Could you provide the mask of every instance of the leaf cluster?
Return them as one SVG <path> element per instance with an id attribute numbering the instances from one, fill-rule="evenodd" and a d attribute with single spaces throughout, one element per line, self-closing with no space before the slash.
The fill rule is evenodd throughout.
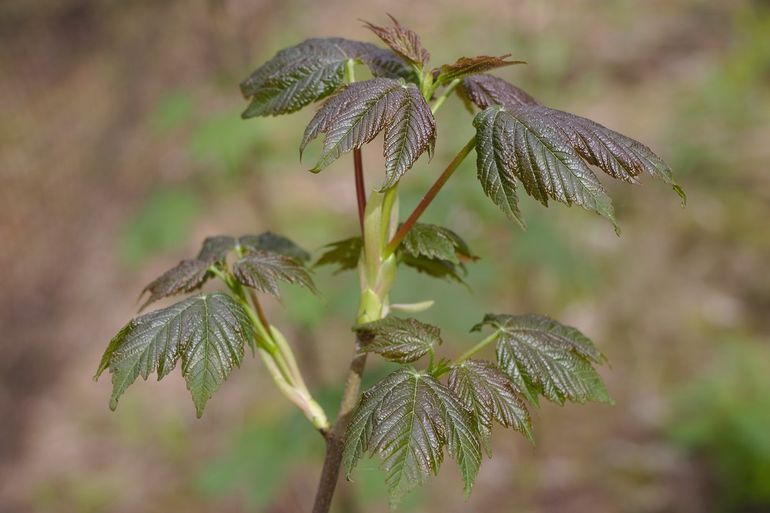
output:
<path id="1" fill-rule="evenodd" d="M 140 376 L 146 380 L 155 371 L 159 380 L 168 375 L 181 359 L 181 372 L 186 381 L 199 417 L 203 412 L 206 403 L 217 389 L 242 362 L 245 344 L 255 350 L 258 345 L 270 343 L 259 332 L 259 321 L 244 297 L 242 287 L 250 287 L 260 292 L 279 296 L 279 282 L 298 284 L 315 292 L 315 287 L 305 264 L 311 256 L 287 238 L 268 232 L 258 235 L 246 235 L 239 238 L 220 236 L 206 238 L 196 258 L 183 260 L 144 288 L 151 295 L 142 308 L 161 298 L 197 290 L 213 275 L 223 278 L 232 293 L 216 292 L 195 295 L 169 306 L 140 316 L 130 321 L 110 342 L 97 369 L 95 379 L 108 369 L 112 375 L 113 390 L 109 407 L 114 410 L 121 395 Z M 238 258 L 228 267 L 227 258 L 233 252 Z"/>
<path id="2" fill-rule="evenodd" d="M 432 277 L 460 283 L 464 283 L 463 277 L 466 273 L 466 263 L 478 260 L 477 256 L 473 254 L 468 244 L 455 232 L 445 227 L 424 223 L 415 223 L 396 250 L 397 262 Z M 314 266 L 336 266 L 334 274 L 355 269 L 360 261 L 363 248 L 362 237 L 353 237 L 328 244 L 325 250 L 315 263 Z"/>
<path id="3" fill-rule="evenodd" d="M 320 154 L 311 172 L 319 172 L 348 152 L 361 148 L 382 133 L 385 176 L 379 192 L 390 193 L 424 153 L 432 156 L 437 134 L 434 112 L 455 93 L 473 115 L 474 137 L 459 153 L 394 237 L 374 244 L 367 238 L 366 250 L 382 253 L 365 256 L 362 237 L 353 237 L 328 244 L 313 266 L 336 266 L 335 272 L 362 268 L 363 292 L 374 297 L 381 320 L 355 326 L 363 353 L 375 353 L 400 367 L 364 393 L 350 416 L 343 457 L 348 476 L 364 454 L 381 458 L 393 505 L 410 489 L 438 471 L 446 453 L 458 463 L 467 495 L 471 491 L 495 423 L 516 430 L 532 440 L 531 408 L 538 406 L 541 396 L 554 403 L 612 402 L 595 366 L 605 362 L 604 356 L 582 332 L 541 315 L 487 315 L 472 331 L 492 328 L 492 333 L 455 360 L 437 359 L 436 352 L 442 342 L 440 329 L 415 319 L 390 316 L 388 292 L 394 262 L 438 278 L 462 283 L 467 263 L 477 259 L 465 241 L 449 228 L 415 221 L 466 155 L 475 147 L 477 176 L 484 194 L 509 218 L 524 227 L 518 199 L 521 190 L 547 207 L 551 201 L 580 206 L 608 218 L 618 231 L 613 206 L 594 168 L 617 180 L 636 184 L 644 173 L 660 178 L 686 200 L 668 165 L 647 146 L 591 120 L 545 106 L 524 90 L 488 72 L 524 61 L 509 60 L 510 55 L 462 57 L 452 63 L 431 67 L 430 54 L 417 34 L 391 17 L 392 26 L 365 24 L 387 47 L 341 38 L 312 38 L 280 51 L 240 84 L 248 103 L 242 118 L 288 114 L 323 100 L 305 129 L 300 145 L 300 158 L 310 143 L 323 136 Z M 140 376 L 164 378 L 179 361 L 199 417 L 207 401 L 243 359 L 245 345 L 281 358 L 266 362 L 278 386 L 318 427 L 329 424 L 314 422 L 306 388 L 283 337 L 267 323 L 255 298 L 251 307 L 245 291 L 279 296 L 281 283 L 296 284 L 316 292 L 308 267 L 311 255 L 286 238 L 269 232 L 239 237 L 221 236 L 207 238 L 197 255 L 178 264 L 147 285 L 145 306 L 165 297 L 198 291 L 212 276 L 222 279 L 229 292 L 202 293 L 133 319 L 109 343 L 95 377 L 110 369 L 113 386 L 110 407 L 114 409 L 122 393 Z M 495 360 L 474 359 L 476 353 L 494 344 Z M 355 66 L 365 66 L 371 78 L 355 82 Z M 390 230 L 389 217 L 387 221 L 375 235 L 382 236 Z M 431 302 L 403 306 L 415 312 Z M 427 358 L 428 364 L 418 369 L 418 361 Z"/>
<path id="4" fill-rule="evenodd" d="M 591 166 L 601 169 L 610 177 L 637 184 L 642 173 L 648 173 L 671 185 L 684 202 L 686 197 L 663 160 L 643 144 L 591 120 L 542 105 L 533 96 L 514 85 L 487 72 L 524 61 L 509 60 L 509 55 L 462 57 L 450 64 L 429 68 L 430 54 L 417 34 L 391 17 L 392 25 L 385 27 L 366 22 L 366 26 L 387 45 L 387 49 L 367 43 L 337 38 L 309 40 L 279 52 L 242 83 L 242 91 L 251 101 L 243 117 L 291 113 L 317 100 L 328 98 L 307 126 L 299 150 L 324 133 L 323 151 L 311 172 L 321 171 L 344 153 L 362 147 L 383 130 L 386 174 L 382 189 L 392 188 L 426 151 L 431 155 L 437 133 L 432 112 L 444 99 L 429 104 L 442 89 L 444 97 L 455 89 L 471 112 L 480 108 L 472 123 L 476 130 L 477 175 L 483 191 L 508 217 L 524 227 L 518 199 L 519 187 L 547 207 L 550 199 L 569 205 L 575 204 L 606 217 L 618 229 L 612 202 Z M 345 85 L 345 72 L 357 63 L 366 65 L 375 78 Z M 425 272 L 455 277 L 435 262 L 421 268 Z"/>
<path id="5" fill-rule="evenodd" d="M 532 428 L 529 408 L 538 405 L 538 397 L 542 396 L 557 403 L 595 401 L 610 402 L 609 395 L 592 364 L 604 363 L 604 357 L 587 337 L 576 329 L 539 315 L 497 315 L 489 314 L 473 331 L 489 326 L 495 330 L 477 349 L 495 342 L 498 356 L 494 362 L 467 358 L 433 364 L 434 348 L 441 343 L 439 328 L 415 320 L 392 317 L 355 327 L 364 341 L 363 351 L 376 353 L 388 360 L 405 365 L 382 380 L 365 392 L 353 413 L 348 427 L 343 460 L 349 477 L 358 460 L 365 454 L 380 457 L 391 496 L 391 502 L 394 506 L 407 491 L 438 471 L 446 451 L 457 463 L 463 477 L 466 495 L 470 492 L 481 463 L 482 447 L 490 454 L 489 442 L 494 422 L 516 430 L 532 441 Z M 428 367 L 419 371 L 410 365 L 429 353 L 431 357 Z"/>

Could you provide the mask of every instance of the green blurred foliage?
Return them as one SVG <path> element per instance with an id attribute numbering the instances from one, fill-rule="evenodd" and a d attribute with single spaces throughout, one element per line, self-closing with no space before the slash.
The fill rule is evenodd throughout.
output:
<path id="1" fill-rule="evenodd" d="M 189 240 L 190 234 L 201 211 L 201 203 L 197 194 L 190 187 L 179 186 L 175 187 L 161 187 L 151 192 L 137 210 L 133 217 L 129 219 L 122 229 L 118 239 L 119 253 L 124 264 L 136 267 L 152 254 L 175 249 Z"/>
<path id="2" fill-rule="evenodd" d="M 747 340 L 725 339 L 709 368 L 677 394 L 665 444 L 688 452 L 712 477 L 706 505 L 721 498 L 723 511 L 767 511 L 770 500 L 770 361 L 766 341 L 753 332 L 767 325 L 767 296 L 761 285 L 767 262 L 757 250 L 770 250 L 767 223 L 767 178 L 767 128 L 770 122 L 770 11 L 767 2 L 641 2 L 620 0 L 582 4 L 558 3 L 555 10 L 576 11 L 575 19 L 566 19 L 537 2 L 487 7 L 453 3 L 432 19 L 402 14 L 402 4 L 390 11 L 406 23 L 425 22 L 424 41 L 439 63 L 465 53 L 509 53 L 530 63 L 499 71 L 549 105 L 585 115 L 602 112 L 611 128 L 629 128 L 668 160 L 692 198 L 688 210 L 666 209 L 677 201 L 666 188 L 646 177 L 644 187 L 612 187 L 625 237 L 617 242 L 608 225 L 581 210 L 553 204 L 548 210 L 522 196 L 522 206 L 529 228 L 523 232 L 505 219 L 478 188 L 473 155 L 462 165 L 423 220 L 454 228 L 483 259 L 468 265 L 467 289 L 402 269 L 393 302 L 439 299 L 420 319 L 441 325 L 446 355 L 456 355 L 476 341 L 466 331 L 487 311 L 540 311 L 553 314 L 570 307 L 607 331 L 599 344 L 614 350 L 611 388 L 622 394 L 608 419 L 586 417 L 595 438 L 580 438 L 585 447 L 619 436 L 612 426 L 634 416 L 636 393 L 653 390 L 666 397 L 686 366 L 700 367 L 693 354 L 712 354 L 702 334 L 691 328 L 704 315 L 697 304 L 715 290 L 738 303 L 743 314 L 734 323 Z M 319 34 L 373 40 L 355 19 L 384 20 L 383 7 L 343 2 L 331 14 L 296 2 L 268 3 L 238 27 L 247 2 L 221 2 L 163 7 L 139 2 L 103 21 L 117 44 L 95 41 L 110 65 L 89 67 L 80 55 L 62 63 L 98 86 L 83 93 L 83 82 L 28 76 L 26 84 L 61 84 L 35 97 L 58 102 L 40 125 L 40 141 L 66 140 L 63 127 L 105 123 L 73 101 L 74 116 L 65 107 L 80 95 L 98 107 L 99 93 L 114 91 L 117 79 L 132 89 L 100 100 L 119 107 L 133 91 L 163 91 L 142 116 L 142 124 L 119 133 L 141 141 L 128 150 L 147 159 L 125 160 L 117 185 L 129 183 L 150 193 L 130 207 L 134 213 L 114 232 L 121 262 L 136 269 L 150 258 L 179 259 L 182 244 L 198 245 L 191 233 L 202 226 L 229 226 L 223 231 L 273 229 L 310 248 L 355 234 L 358 222 L 336 196 L 348 190 L 349 155 L 319 176 L 306 174 L 318 145 L 299 163 L 296 148 L 314 108 L 287 117 L 242 121 L 236 82 L 278 49 Z M 278 406 L 281 399 L 267 380 L 247 404 L 224 407 L 220 417 L 189 425 L 188 399 L 159 419 L 146 413 L 157 410 L 146 396 L 131 394 L 108 429 L 86 430 L 87 444 L 113 433 L 100 452 L 119 455 L 105 470 L 55 470 L 35 489 L 34 506 L 39 511 L 126 511 L 118 490 L 129 481 L 140 496 L 155 485 L 134 470 L 163 461 L 167 473 L 178 478 L 149 493 L 155 510 L 216 511 L 234 493 L 254 512 L 278 504 L 283 481 L 295 471 L 317 474 L 323 446 L 320 438 L 298 415 Z M 678 511 L 631 502 L 601 506 L 602 499 L 569 502 L 570 486 L 579 486 L 586 495 L 602 493 L 593 482 L 574 483 L 562 473 L 567 457 L 582 469 L 596 453 L 570 452 L 558 442 L 573 437 L 572 410 L 543 410 L 539 429 L 546 441 L 532 458 L 518 453 L 516 464 L 546 478 L 525 485 L 519 497 L 507 489 L 494 499 L 500 510 L 552 511 Z M 355 272 L 334 276 L 323 267 L 314 273 L 321 297 L 286 286 L 274 321 L 283 328 L 296 325 L 310 332 L 320 351 L 334 351 L 318 374 L 329 382 L 342 380 L 358 293 Z M 437 115 L 439 140 L 433 160 L 421 159 L 400 185 L 403 218 L 457 150 L 473 133 L 468 113 L 453 97 Z M 378 462 L 365 460 L 352 477 L 360 512 L 387 501 Z M 143 37 L 160 42 L 157 67 L 141 67 L 129 50 Z M 419 510 L 420 501 L 451 503 L 436 483 L 409 496 L 402 509 Z M 364 150 L 368 186 L 382 183 L 378 142 Z M 12 115 L 0 128 L 11 144 L 37 139 L 38 129 L 14 132 Z M 661 266 L 652 286 L 644 288 L 634 281 L 649 259 Z M 728 271 L 743 266 L 758 285 L 750 297 Z M 158 165 L 178 149 L 180 170 L 159 178 Z M 724 33 L 705 23 L 693 43 L 688 27 L 704 21 L 714 9 Z M 382 377 L 390 368 L 370 358 L 365 385 Z M 340 389 L 331 389 L 320 398 L 331 415 L 336 411 Z M 222 449 L 199 461 L 207 437 L 223 441 Z M 537 494 L 567 497 L 544 508 L 526 499 Z M 225 424 L 241 418 L 244 407 L 259 409 L 240 429 Z M 665 225 L 649 223 L 651 209 L 670 214 Z M 72 176 L 58 172 L 43 182 L 59 187 Z M 671 317 L 656 319 L 660 302 L 674 311 Z M 631 80 L 616 76 L 621 66 L 635 67 Z M 161 15 L 165 18 L 150 34 L 140 30 Z M 105 417 L 104 402 L 97 402 L 91 419 Z M 128 62 L 126 75 L 108 75 L 122 62 Z M 92 140 L 69 145 L 92 152 Z M 262 372 L 257 361 L 238 372 Z M 620 44 L 624 51 L 609 52 L 605 44 Z M 76 402 L 66 412 L 86 411 Z M 448 511 L 473 510 L 463 503 Z M 105 198 L 125 196 L 113 188 Z M 588 473 L 597 483 L 607 476 Z M 659 250 L 671 260 L 656 261 Z M 62 111 L 63 125 L 51 113 Z M 27 201 L 42 207 L 39 196 Z M 224 389 L 218 404 L 228 403 Z M 496 465 L 511 454 L 498 454 Z"/>
<path id="3" fill-rule="evenodd" d="M 770 372 L 770 347 L 753 340 L 728 339 L 721 343 L 711 366 L 677 393 L 673 402 L 674 417 L 669 428 L 669 436 L 676 443 L 704 461 L 712 481 L 718 489 L 716 497 L 721 512 L 764 511 L 770 507 Z"/>
<path id="4" fill-rule="evenodd" d="M 162 135 L 166 135 L 175 130 L 180 128 L 190 121 L 193 116 L 195 107 L 194 98 L 187 92 L 183 90 L 169 92 L 157 104 L 153 112 L 150 113 L 150 122 L 152 130 Z"/>
<path id="5" fill-rule="evenodd" d="M 254 155 L 262 153 L 265 148 L 265 130 L 268 130 L 267 125 L 258 123 L 246 123 L 240 119 L 239 112 L 230 110 L 207 115 L 197 124 L 190 135 L 188 146 L 192 159 L 208 169 L 209 177 L 213 172 L 215 179 L 237 179 L 239 174 L 243 172 L 248 158 Z"/>
<path id="6" fill-rule="evenodd" d="M 246 426 L 232 435 L 230 445 L 223 455 L 207 462 L 200 469 L 195 480 L 197 488 L 204 497 L 210 499 L 236 495 L 241 496 L 250 511 L 260 511 L 285 485 L 291 471 L 307 458 L 322 458 L 322 445 L 318 443 L 318 435 L 307 429 L 306 420 L 300 415 L 293 414 L 276 418 L 260 417 L 248 422 Z"/>

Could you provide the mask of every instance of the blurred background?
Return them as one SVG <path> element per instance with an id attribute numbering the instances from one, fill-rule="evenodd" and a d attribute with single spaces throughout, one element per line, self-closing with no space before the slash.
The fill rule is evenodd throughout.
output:
<path id="1" fill-rule="evenodd" d="M 452 227 L 483 257 L 469 268 L 467 289 L 404 271 L 392 298 L 398 302 L 440 299 L 422 318 L 442 325 L 447 355 L 457 355 L 475 341 L 466 331 L 487 311 L 549 314 L 590 334 L 612 363 L 601 370 L 617 405 L 543 406 L 534 412 L 536 446 L 515 433 L 496 429 L 494 458 L 485 461 L 469 502 L 463 502 L 458 473 L 448 461 L 439 477 L 408 497 L 400 511 L 577 513 L 770 512 L 770 24 L 770 2 L 683 0 L 490 0 L 425 2 L 350 0 L 303 2 L 292 0 L 6 0 L 0 3 L 0 317 L 0 510 L 4 512 L 308 512 L 323 454 L 322 440 L 278 394 L 258 361 L 249 358 L 197 419 L 183 382 L 177 373 L 159 383 L 137 381 L 114 414 L 108 410 L 109 378 L 91 379 L 106 342 L 136 313 L 138 292 L 162 271 L 196 252 L 204 236 L 275 230 L 312 250 L 355 233 L 357 224 L 349 154 L 317 176 L 298 160 L 297 144 L 314 108 L 281 118 L 242 121 L 238 82 L 279 49 L 311 36 L 338 36 L 375 41 L 359 19 L 385 24 L 387 11 L 420 32 L 437 65 L 463 55 L 510 53 L 530 63 L 497 72 L 550 106 L 584 115 L 645 142 L 668 161 L 690 197 L 685 210 L 667 186 L 646 177 L 642 186 L 608 183 L 624 234 L 619 239 L 600 217 L 556 204 L 547 210 L 525 198 L 526 233 L 509 223 L 484 196 L 475 179 L 474 157 L 467 160 L 423 219 Z M 269 316 L 290 336 L 317 395 L 335 412 L 351 347 L 350 328 L 356 305 L 356 277 L 319 269 L 315 276 L 324 294 L 320 299 L 287 287 L 283 302 L 268 303 Z M 438 143 L 432 163 L 423 157 L 402 182 L 402 212 L 407 212 L 474 129 L 460 102 L 452 101 L 438 113 Z M 337 513 L 386 512 L 386 491 L 376 462 L 364 461 L 355 474 L 355 484 L 341 484 L 335 506 Z M 364 150 L 369 185 L 382 180 L 380 145 Z M 388 371 L 372 357 L 368 382 Z"/>

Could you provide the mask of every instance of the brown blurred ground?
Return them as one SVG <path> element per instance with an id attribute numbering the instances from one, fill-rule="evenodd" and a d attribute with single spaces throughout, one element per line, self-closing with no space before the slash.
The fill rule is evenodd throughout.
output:
<path id="1" fill-rule="evenodd" d="M 602 221 L 574 208 L 525 206 L 531 229 L 521 234 L 484 203 L 469 162 L 428 219 L 448 224 L 472 241 L 484 259 L 469 271 L 473 292 L 418 280 L 419 289 L 443 298 L 432 319 L 447 323 L 451 352 L 469 343 L 464 331 L 485 311 L 541 311 L 578 326 L 597 341 L 613 363 L 603 371 L 617 406 L 543 406 L 536 415 L 537 446 L 531 448 L 512 433 L 497 433 L 495 458 L 485 462 L 470 502 L 463 503 L 451 465 L 404 508 L 416 511 L 651 512 L 770 511 L 770 504 L 741 493 L 726 506 L 721 501 L 735 485 L 720 470 L 720 450 L 737 456 L 737 468 L 763 461 L 742 464 L 741 450 L 718 445 L 728 434 L 694 445 L 690 419 L 678 410 L 691 382 L 718 383 L 700 394 L 738 420 L 758 418 L 735 438 L 755 440 L 757 454 L 770 454 L 761 426 L 770 411 L 770 379 L 753 384 L 745 407 L 728 377 L 743 375 L 743 361 L 757 363 L 761 376 L 770 376 L 770 228 L 770 7 L 766 2 L 677 0 L 428 2 L 195 0 L 167 2 L 39 0 L 0 3 L 0 291 L 1 350 L 0 380 L 0 512 L 297 511 L 307 506 L 320 464 L 321 441 L 302 426 L 296 432 L 301 450 L 281 472 L 290 477 L 288 485 L 271 484 L 267 498 L 247 499 L 267 481 L 249 474 L 253 467 L 212 477 L 208 467 L 227 466 L 234 447 L 252 447 L 256 456 L 270 452 L 259 445 L 290 412 L 251 360 L 217 394 L 202 420 L 197 421 L 180 379 L 134 385 L 115 414 L 107 410 L 108 380 L 90 381 L 105 342 L 135 313 L 137 291 L 160 272 L 194 250 L 207 234 L 282 231 L 311 249 L 354 232 L 354 201 L 346 158 L 318 177 L 297 160 L 296 146 L 310 111 L 275 120 L 240 121 L 237 83 L 278 49 L 310 36 L 336 35 L 372 40 L 358 20 L 383 21 L 386 11 L 420 31 L 437 64 L 465 53 L 512 54 L 530 65 L 501 72 L 549 105 L 585 115 L 648 143 L 670 162 L 691 198 L 685 210 L 666 187 L 647 179 L 642 187 L 611 185 L 624 235 L 618 239 Z M 295 336 L 318 386 L 328 385 L 332 405 L 350 347 L 348 327 L 355 298 L 334 288 L 319 305 L 298 294 L 299 306 L 271 304 L 271 313 L 283 326 L 298 325 Z M 439 144 L 434 162 L 420 161 L 405 184 L 405 210 L 471 132 L 470 120 L 457 104 L 439 113 Z M 338 511 L 385 511 L 386 503 L 366 468 Z M 371 184 L 377 181 L 378 150 L 365 152 Z M 419 300 L 406 285 L 397 292 L 406 300 Z M 319 270 L 321 285 L 341 284 Z M 709 432 L 728 433 L 728 423 Z M 254 462 L 257 471 L 275 462 Z M 169 221 L 172 234 L 157 227 Z"/>

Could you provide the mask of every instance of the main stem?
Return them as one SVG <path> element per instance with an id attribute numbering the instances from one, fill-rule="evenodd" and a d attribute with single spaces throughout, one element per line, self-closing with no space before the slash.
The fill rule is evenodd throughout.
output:
<path id="1" fill-rule="evenodd" d="M 443 172 L 399 230 L 395 230 L 398 200 L 395 187 L 383 193 L 373 193 L 368 205 L 366 199 L 360 149 L 354 149 L 354 172 L 358 212 L 364 246 L 362 258 L 359 264 L 359 273 L 361 280 L 361 296 L 357 324 L 371 322 L 387 316 L 389 291 L 394 280 L 397 265 L 395 251 L 403 238 L 475 145 L 475 136 L 466 144 Z M 344 451 L 345 435 L 351 414 L 359 399 L 362 377 L 366 362 L 367 355 L 361 351 L 362 340 L 357 336 L 355 342 L 355 352 L 350 364 L 337 419 L 330 431 L 322 431 L 326 441 L 326 453 L 313 507 L 312 513 L 328 513 L 338 481 Z M 431 109 L 433 113 L 441 106 L 459 81 L 454 81 Z M 350 83 L 355 81 L 353 61 L 349 60 L 346 66 L 346 74 Z M 420 86 L 430 86 L 433 80 L 428 80 Z"/>
<path id="2" fill-rule="evenodd" d="M 362 225 L 363 229 L 364 249 L 359 268 L 362 284 L 360 304 L 356 323 L 370 322 L 386 316 L 388 296 L 394 277 L 396 263 L 395 258 L 383 259 L 383 248 L 391 233 L 392 218 L 397 207 L 396 192 L 394 188 L 383 193 L 373 193 L 366 207 Z M 362 376 L 366 362 L 366 353 L 361 352 L 361 339 L 356 336 L 354 354 L 350 364 L 337 419 L 329 432 L 325 433 L 326 445 L 326 453 L 312 513 L 328 513 L 339 478 L 344 448 L 345 434 L 351 414 L 359 399 Z"/>

